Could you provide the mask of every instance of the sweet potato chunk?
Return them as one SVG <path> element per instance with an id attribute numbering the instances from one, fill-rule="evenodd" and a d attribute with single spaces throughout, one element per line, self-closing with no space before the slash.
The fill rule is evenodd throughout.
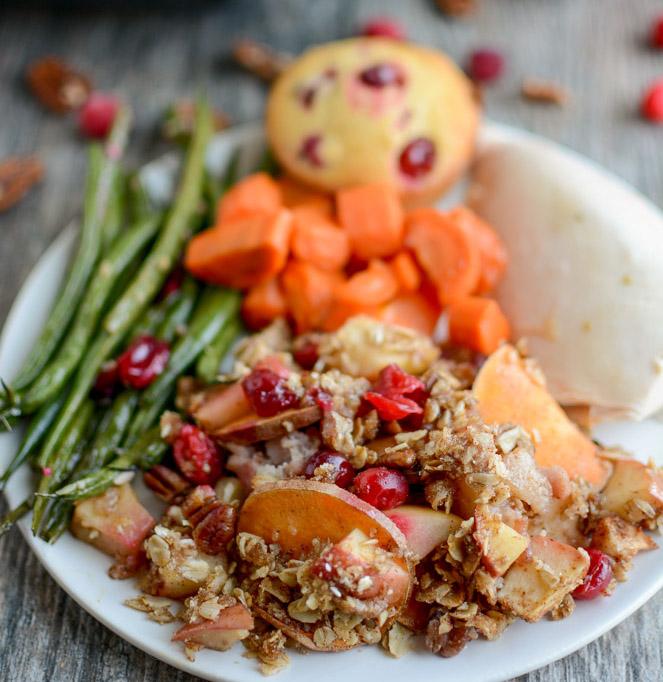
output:
<path id="1" fill-rule="evenodd" d="M 511 423 L 521 425 L 530 435 L 535 445 L 535 459 L 540 467 L 562 466 L 571 477 L 581 477 L 599 488 L 606 481 L 606 469 L 597 455 L 596 446 L 570 420 L 548 391 L 540 378 L 531 371 L 513 346 L 504 345 L 489 357 L 476 378 L 473 389 L 481 416 L 488 423 Z"/>
<path id="2" fill-rule="evenodd" d="M 291 431 L 301 429 L 313 424 L 322 418 L 322 410 L 317 405 L 313 405 L 285 411 L 270 417 L 260 417 L 253 414 L 228 424 L 222 428 L 211 433 L 212 437 L 218 441 L 248 444 L 280 437 L 285 435 Z"/>

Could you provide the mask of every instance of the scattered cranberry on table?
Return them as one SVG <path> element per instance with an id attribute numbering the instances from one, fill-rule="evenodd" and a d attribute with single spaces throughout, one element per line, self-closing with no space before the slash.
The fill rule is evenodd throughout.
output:
<path id="1" fill-rule="evenodd" d="M 254 411 L 261 417 L 270 417 L 289 409 L 293 409 L 299 405 L 299 399 L 295 392 L 288 386 L 285 379 L 271 369 L 263 368 L 256 368 L 242 380 L 242 388 Z"/>
<path id="2" fill-rule="evenodd" d="M 367 37 L 379 37 L 397 40 L 406 40 L 406 33 L 401 24 L 394 20 L 386 17 L 371 19 L 365 23 L 360 31 L 360 35 Z"/>
<path id="3" fill-rule="evenodd" d="M 184 476 L 190 481 L 199 485 L 212 485 L 221 477 L 221 459 L 219 451 L 214 442 L 200 429 L 196 426 L 191 424 L 185 424 L 180 430 L 173 444 L 173 456 L 178 467 Z"/>
<path id="4" fill-rule="evenodd" d="M 590 558 L 590 565 L 586 576 L 582 584 L 577 587 L 572 594 L 575 599 L 582 600 L 588 600 L 603 596 L 613 577 L 613 572 L 610 558 L 602 551 L 590 548 L 586 550 Z"/>
<path id="5" fill-rule="evenodd" d="M 427 138 L 417 138 L 406 145 L 402 151 L 399 158 L 399 166 L 402 173 L 412 179 L 418 179 L 428 174 L 432 169 L 434 165 L 436 157 L 436 151 L 433 142 Z"/>
<path id="6" fill-rule="evenodd" d="M 659 49 L 663 49 L 663 16 L 659 16 L 654 22 L 651 36 L 651 40 L 652 46 Z"/>
<path id="7" fill-rule="evenodd" d="M 128 388 L 143 389 L 150 385 L 164 370 L 167 364 L 170 353 L 169 345 L 165 342 L 152 336 L 145 335 L 137 337 L 118 358 L 117 363 L 119 377 L 122 383 Z"/>
<path id="8" fill-rule="evenodd" d="M 399 471 L 382 467 L 376 467 L 364 470 L 355 477 L 353 486 L 355 494 L 364 501 L 381 510 L 388 510 L 403 504 L 409 496 L 409 484 L 404 474 Z"/>
<path id="9" fill-rule="evenodd" d="M 87 137 L 95 139 L 103 139 L 107 136 L 111 129 L 119 106 L 119 101 L 115 96 L 102 93 L 92 93 L 79 112 L 79 126 L 82 133 Z"/>
<path id="10" fill-rule="evenodd" d="M 359 80 L 366 86 L 379 89 L 390 86 L 403 86 L 406 80 L 405 75 L 401 67 L 396 64 L 388 63 L 379 63 L 362 70 L 359 74 Z"/>
<path id="11" fill-rule="evenodd" d="M 641 105 L 641 111 L 643 116 L 650 121 L 656 123 L 663 123 L 663 80 L 659 80 L 652 85 L 646 92 Z"/>
<path id="12" fill-rule="evenodd" d="M 499 52 L 489 49 L 480 49 L 473 52 L 470 56 L 468 67 L 468 74 L 472 80 L 482 83 L 489 83 L 495 81 L 502 75 L 504 67 L 504 58 Z"/>
<path id="13" fill-rule="evenodd" d="M 312 478 L 315 474 L 315 470 L 322 465 L 328 465 L 332 468 L 334 477 L 334 482 L 338 487 L 346 488 L 351 484 L 354 478 L 354 470 L 346 458 L 339 453 L 332 450 L 320 450 L 309 459 L 306 465 L 304 473 L 307 478 Z"/>

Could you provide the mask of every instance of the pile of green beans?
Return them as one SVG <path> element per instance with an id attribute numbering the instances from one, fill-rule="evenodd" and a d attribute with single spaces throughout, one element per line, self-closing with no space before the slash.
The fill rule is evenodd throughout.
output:
<path id="1" fill-rule="evenodd" d="M 0 536 L 32 508 L 32 532 L 52 543 L 68 528 L 75 502 L 103 493 L 125 471 L 152 467 L 166 455 L 168 444 L 160 437 L 159 417 L 174 399 L 178 376 L 191 369 L 204 381 L 213 381 L 228 349 L 242 329 L 238 320 L 240 297 L 236 291 L 201 286 L 187 276 L 178 290 L 160 301 L 159 295 L 164 283 L 177 264 L 189 236 L 202 225 L 204 198 L 210 199 L 210 185 L 204 171 L 204 154 L 212 132 L 210 107 L 202 101 L 197 104 L 196 122 L 173 205 L 165 216 L 159 215 L 145 202 L 138 202 L 119 161 L 127 140 L 130 117 L 126 108 L 120 111 L 105 147 L 91 148 L 80 242 L 60 296 L 32 353 L 0 403 L 0 416 L 12 421 L 23 415 L 32 416 L 16 454 L 0 478 L 0 491 L 18 468 L 29 461 L 41 475 L 34 493 L 0 520 Z M 89 397 L 100 369 L 138 335 L 152 334 L 172 345 L 166 368 L 145 391 L 124 390 L 108 402 L 96 402 Z M 215 187 L 214 200 L 235 181 L 237 162 L 234 158 L 225 179 Z"/>

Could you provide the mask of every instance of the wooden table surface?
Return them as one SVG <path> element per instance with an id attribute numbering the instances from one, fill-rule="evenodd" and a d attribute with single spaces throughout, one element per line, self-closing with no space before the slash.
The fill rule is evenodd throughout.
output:
<path id="1" fill-rule="evenodd" d="M 0 10 L 0 156 L 37 152 L 47 167 L 46 181 L 16 208 L 0 216 L 0 320 L 4 320 L 15 295 L 42 252 L 80 207 L 84 157 L 72 120 L 62 120 L 41 110 L 22 86 L 25 64 L 45 54 L 58 54 L 92 75 L 99 88 L 116 90 L 129 98 L 137 110 L 138 128 L 132 157 L 136 163 L 154 153 L 154 126 L 160 112 L 176 98 L 193 94 L 200 83 L 207 84 L 215 103 L 239 121 L 259 118 L 265 90 L 255 79 L 227 67 L 225 56 L 236 35 L 253 36 L 293 53 L 312 43 L 349 35 L 364 18 L 384 14 L 400 18 L 414 39 L 445 50 L 460 62 L 475 47 L 494 46 L 505 54 L 508 66 L 504 79 L 485 94 L 487 114 L 496 120 L 520 126 L 570 146 L 616 172 L 663 207 L 663 128 L 654 128 L 637 118 L 637 103 L 645 84 L 663 75 L 663 54 L 647 49 L 644 36 L 653 17 L 663 9 L 659 0 L 481 0 L 479 13 L 465 20 L 446 20 L 427 0 L 282 0 L 207 2 L 192 0 L 175 9 L 85 12 L 39 10 L 48 3 L 31 2 L 27 8 Z M 195 679 L 149 657 L 116 636 L 80 609 L 51 579 L 29 551 L 18 531 L 14 530 L 0 542 L 0 680 L 92 681 L 187 680 Z M 633 616 L 594 643 L 564 659 L 520 679 L 525 680 L 648 680 L 663 680 L 663 592 Z M 571 101 L 564 109 L 525 103 L 518 95 L 520 80 L 528 75 L 552 79 L 570 89 Z"/>

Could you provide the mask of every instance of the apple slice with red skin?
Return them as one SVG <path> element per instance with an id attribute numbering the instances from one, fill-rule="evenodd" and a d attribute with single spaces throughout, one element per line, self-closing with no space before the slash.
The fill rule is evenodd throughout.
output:
<path id="1" fill-rule="evenodd" d="M 141 504 L 135 494 L 130 484 L 127 483 L 119 486 L 113 486 L 100 495 L 76 503 L 71 525 L 71 531 L 77 538 L 94 546 L 101 551 L 115 558 L 135 556 L 142 552 L 143 541 L 150 533 L 155 524 L 155 520 Z"/>
<path id="2" fill-rule="evenodd" d="M 203 620 L 199 622 L 184 625 L 173 635 L 172 641 L 180 641 L 195 642 L 208 648 L 223 651 L 228 649 L 235 643 L 245 638 L 254 627 L 254 620 L 247 608 L 241 604 L 236 604 L 222 610 L 216 620 Z"/>
<path id="3" fill-rule="evenodd" d="M 408 505 L 403 505 L 384 512 L 387 517 L 391 519 L 404 535 L 410 550 L 418 560 L 423 559 L 448 538 L 449 534 L 455 531 L 460 525 L 462 520 L 458 516 L 420 506 Z"/>
<path id="4" fill-rule="evenodd" d="M 640 500 L 650 505 L 656 514 L 663 512 L 663 474 L 662 474 L 638 461 L 637 460 L 613 460 L 614 469 L 602 493 L 602 504 L 603 508 L 620 516 L 626 520 L 637 523 L 646 518 L 645 514 L 634 505 L 635 500 Z"/>
<path id="5" fill-rule="evenodd" d="M 281 437 L 289 433 L 312 425 L 322 418 L 322 409 L 316 405 L 312 405 L 285 411 L 270 417 L 262 417 L 252 414 L 227 424 L 220 429 L 210 432 L 211 437 L 220 442 L 230 442 L 242 444 L 249 444 Z"/>
<path id="6" fill-rule="evenodd" d="M 381 512 L 351 493 L 333 484 L 295 479 L 264 485 L 249 495 L 242 508 L 238 523 L 238 531 L 260 536 L 269 544 L 278 543 L 286 556 L 300 558 L 310 553 L 316 541 L 333 543 L 329 551 L 345 564 L 361 565 L 367 562 L 367 554 L 354 548 L 354 541 L 347 538 L 356 531 L 373 540 L 379 548 L 389 553 L 389 560 L 393 562 L 393 570 L 380 570 L 380 590 L 387 586 L 389 604 L 397 615 L 407 603 L 411 588 L 413 571 L 409 558 L 406 539 L 396 525 Z M 253 609 L 263 618 L 309 649 L 323 651 L 338 651 L 352 647 L 340 638 L 326 646 L 318 646 L 313 640 L 313 628 L 290 618 L 285 614 L 279 617 L 256 604 Z M 394 619 L 390 617 L 384 625 L 385 630 Z"/>

